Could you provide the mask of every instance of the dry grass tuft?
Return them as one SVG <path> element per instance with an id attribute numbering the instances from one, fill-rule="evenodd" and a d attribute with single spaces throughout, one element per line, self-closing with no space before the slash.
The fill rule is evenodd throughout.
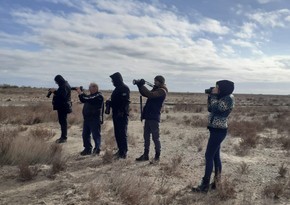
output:
<path id="1" fill-rule="evenodd" d="M 285 189 L 285 185 L 281 182 L 271 182 L 265 186 L 263 192 L 264 196 L 266 196 L 268 198 L 275 199 L 279 199 L 284 193 Z"/>
<path id="2" fill-rule="evenodd" d="M 224 177 L 217 185 L 217 194 L 220 200 L 225 200 L 232 199 L 236 197 L 236 193 L 235 189 L 236 185 L 235 186 L 234 182 L 230 181 L 228 177 Z"/>
<path id="3" fill-rule="evenodd" d="M 19 178 L 17 178 L 21 181 L 29 181 L 36 177 L 38 173 L 38 168 L 36 166 L 32 167 L 31 166 L 30 168 L 28 163 L 22 163 L 18 166 L 19 170 Z"/>
<path id="4" fill-rule="evenodd" d="M 46 141 L 47 141 L 53 138 L 55 134 L 55 132 L 51 130 L 44 128 L 39 127 L 35 128 L 31 130 L 30 131 L 31 135 L 36 138 L 45 140 Z"/>
<path id="5" fill-rule="evenodd" d="M 105 149 L 104 155 L 102 156 L 102 160 L 103 164 L 111 164 L 114 160 L 113 151 L 109 149 Z"/>
<path id="6" fill-rule="evenodd" d="M 249 172 L 249 165 L 244 162 L 243 162 L 239 165 L 238 170 L 238 172 L 243 175 L 244 174 L 248 174 Z"/>
<path id="7" fill-rule="evenodd" d="M 162 164 L 161 169 L 165 174 L 170 175 L 176 174 L 176 173 L 179 168 L 182 161 L 182 156 L 180 155 L 178 155 L 172 158 L 170 163 Z"/>
<path id="8" fill-rule="evenodd" d="M 123 203 L 130 205 L 146 205 L 151 203 L 152 199 L 152 189 L 153 183 L 150 182 L 146 180 L 146 178 L 136 176 L 132 174 L 125 174 L 127 175 L 122 175 L 112 176 L 110 183 L 110 188 L 114 193 L 116 195 L 123 201 Z"/>
<path id="9" fill-rule="evenodd" d="M 90 202 L 92 203 L 97 202 L 100 198 L 103 192 L 103 184 L 98 184 L 98 186 L 94 186 L 92 183 L 89 188 L 89 194 L 88 192 Z"/>
<path id="10" fill-rule="evenodd" d="M 283 178 L 287 178 L 286 177 L 288 170 L 287 165 L 286 167 L 284 163 L 279 167 L 279 170 L 278 174 L 279 172 L 279 177 Z"/>
<path id="11" fill-rule="evenodd" d="M 280 139 L 281 145 L 282 143 L 282 148 L 288 151 L 290 150 L 290 139 L 289 135 L 285 135 L 284 137 L 283 135 Z"/>

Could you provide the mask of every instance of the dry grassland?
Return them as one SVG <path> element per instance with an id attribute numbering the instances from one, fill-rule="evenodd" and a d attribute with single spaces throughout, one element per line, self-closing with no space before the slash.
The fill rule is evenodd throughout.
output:
<path id="1" fill-rule="evenodd" d="M 238 205 L 265 204 L 290 204 L 290 178 L 289 174 L 290 162 L 290 96 L 242 95 L 236 95 L 236 106 L 230 118 L 229 133 L 222 146 L 223 176 L 217 190 L 213 190 L 206 194 L 192 193 L 190 187 L 198 185 L 204 172 L 204 153 L 208 137 L 206 95 L 202 94 L 178 93 L 170 93 L 163 109 L 161 126 L 161 133 L 162 153 L 160 163 L 156 164 L 143 163 L 136 163 L 135 159 L 143 152 L 143 125 L 140 121 L 139 107 L 138 102 L 139 97 L 138 93 L 132 93 L 132 100 L 128 133 L 129 150 L 127 159 L 115 161 L 112 155 L 116 150 L 111 117 L 107 115 L 105 122 L 102 126 L 102 150 L 100 156 L 80 156 L 79 152 L 83 149 L 81 136 L 82 126 L 81 106 L 78 102 L 77 94 L 73 92 L 73 113 L 69 115 L 68 142 L 62 145 L 53 143 L 61 135 L 56 113 L 52 111 L 51 100 L 45 97 L 46 89 L 2 87 L 0 89 L 0 204 L 54 204 L 79 205 L 83 204 L 114 205 L 141 205 L 198 204 L 205 205 L 234 204 Z M 150 156 L 154 156 L 154 148 L 152 142 Z M 110 92 L 104 92 L 105 99 L 110 96 Z"/>

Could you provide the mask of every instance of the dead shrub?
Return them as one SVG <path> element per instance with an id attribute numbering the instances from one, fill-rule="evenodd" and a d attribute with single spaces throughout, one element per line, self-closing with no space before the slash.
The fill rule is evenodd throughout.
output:
<path id="1" fill-rule="evenodd" d="M 30 168 L 28 163 L 22 163 L 18 166 L 19 170 L 19 178 L 17 178 L 21 181 L 29 181 L 36 177 L 38 173 L 38 168 L 36 166 L 32 167 L 31 166 Z"/>
<path id="2" fill-rule="evenodd" d="M 243 175 L 246 174 L 250 173 L 249 172 L 249 165 L 244 162 L 243 162 L 239 165 L 238 170 L 238 172 Z"/>
<path id="3" fill-rule="evenodd" d="M 51 174 L 54 175 L 62 171 L 66 170 L 66 161 L 61 158 L 57 157 L 55 157 L 52 162 Z"/>
<path id="4" fill-rule="evenodd" d="M 161 167 L 161 169 L 165 174 L 169 175 L 176 174 L 177 171 L 182 161 L 182 156 L 180 155 L 178 155 L 172 158 L 170 163 L 163 164 Z"/>
<path id="5" fill-rule="evenodd" d="M 266 198 L 279 199 L 284 193 L 285 189 L 285 185 L 281 182 L 275 182 L 271 181 L 273 182 L 269 182 L 269 184 L 268 184 L 264 187 L 263 192 L 264 196 L 268 197 Z"/>
<path id="6" fill-rule="evenodd" d="M 231 199 L 236 197 L 236 193 L 235 189 L 236 185 L 231 181 L 230 181 L 228 177 L 225 177 L 217 183 L 217 194 L 221 201 L 222 200 L 226 200 Z"/>
<path id="7" fill-rule="evenodd" d="M 284 163 L 279 167 L 279 169 L 278 174 L 279 172 L 279 177 L 284 178 L 286 178 L 287 172 L 288 172 L 288 168 L 286 167 Z"/>
<path id="8" fill-rule="evenodd" d="M 281 142 L 282 146 L 282 148 L 288 151 L 290 150 L 290 138 L 287 134 L 286 136 L 282 136 L 279 141 Z"/>
<path id="9" fill-rule="evenodd" d="M 118 175 L 112 176 L 111 180 L 110 181 L 110 190 L 112 190 L 114 194 L 118 196 L 125 204 L 132 205 L 146 205 L 151 203 L 152 199 L 152 189 L 153 183 L 147 182 L 146 178 L 135 176 L 137 175 L 131 174 L 127 174 L 125 175 Z"/>
<path id="10" fill-rule="evenodd" d="M 8 153 L 12 143 L 14 139 L 18 136 L 19 132 L 19 129 L 13 129 L 1 128 L 0 131 L 0 165 L 6 164 L 8 159 L 7 158 L 7 153 Z"/>
<path id="11" fill-rule="evenodd" d="M 156 194 L 158 194 L 163 195 L 168 194 L 169 190 L 170 192 L 170 187 L 168 182 L 168 178 L 164 172 L 163 172 L 160 178 L 160 183 L 158 188 L 155 193 Z"/>
<path id="12" fill-rule="evenodd" d="M 46 129 L 44 128 L 39 127 L 35 128 L 31 130 L 30 131 L 31 135 L 36 138 L 45 140 L 46 141 L 47 141 L 54 137 L 55 133 L 53 130 Z"/>
<path id="13" fill-rule="evenodd" d="M 262 125 L 259 121 L 235 121 L 235 120 L 230 122 L 229 129 L 228 129 L 230 134 L 235 137 L 250 138 L 257 136 L 258 133 L 262 131 L 263 131 L 264 127 Z"/>
<path id="14" fill-rule="evenodd" d="M 92 183 L 89 188 L 89 200 L 93 203 L 98 201 L 101 196 L 103 192 L 103 185 L 101 184 L 97 186 L 94 186 Z"/>
<path id="15" fill-rule="evenodd" d="M 104 155 L 102 157 L 103 164 L 109 164 L 113 162 L 114 160 L 113 151 L 108 149 L 105 149 Z"/>

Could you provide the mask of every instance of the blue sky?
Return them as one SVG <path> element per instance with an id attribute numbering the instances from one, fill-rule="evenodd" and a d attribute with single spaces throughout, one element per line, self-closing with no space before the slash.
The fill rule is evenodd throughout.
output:
<path id="1" fill-rule="evenodd" d="M 62 74 L 73 86 L 80 85 L 86 86 L 92 81 L 98 83 L 101 89 L 113 89 L 109 75 L 117 71 L 121 72 L 125 81 L 133 91 L 137 89 L 131 83 L 133 79 L 143 78 L 151 82 L 156 75 L 160 74 L 164 76 L 168 87 L 170 91 L 194 92 L 203 92 L 205 88 L 212 86 L 217 80 L 226 79 L 234 81 L 236 86 L 235 93 L 276 94 L 290 94 L 290 4 L 285 0 L 204 0 L 197 1 L 181 0 L 149 0 L 143 1 L 123 0 L 0 0 L 0 85 L 5 83 L 22 86 L 50 87 L 55 86 L 53 79 L 55 75 Z"/>

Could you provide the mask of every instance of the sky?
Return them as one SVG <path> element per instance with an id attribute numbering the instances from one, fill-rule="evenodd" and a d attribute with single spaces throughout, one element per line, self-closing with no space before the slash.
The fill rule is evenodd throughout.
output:
<path id="1" fill-rule="evenodd" d="M 279 94 L 286 95 L 290 94 L 290 5 L 288 0 L 142 0 L 20 0 L 0 0 L 0 84 L 8 84 L 21 86 L 44 87 L 55 87 L 54 78 L 57 74 L 61 74 L 72 86 L 88 86 L 90 82 L 96 82 L 102 90 L 114 89 L 109 75 L 119 71 L 131 90 L 137 90 L 136 86 L 132 85 L 132 80 L 142 78 L 151 83 L 156 75 L 161 75 L 165 77 L 169 91 L 180 92 L 203 92 L 207 88 L 215 85 L 216 81 L 226 79 L 235 82 L 235 93 L 264 94 Z"/>

